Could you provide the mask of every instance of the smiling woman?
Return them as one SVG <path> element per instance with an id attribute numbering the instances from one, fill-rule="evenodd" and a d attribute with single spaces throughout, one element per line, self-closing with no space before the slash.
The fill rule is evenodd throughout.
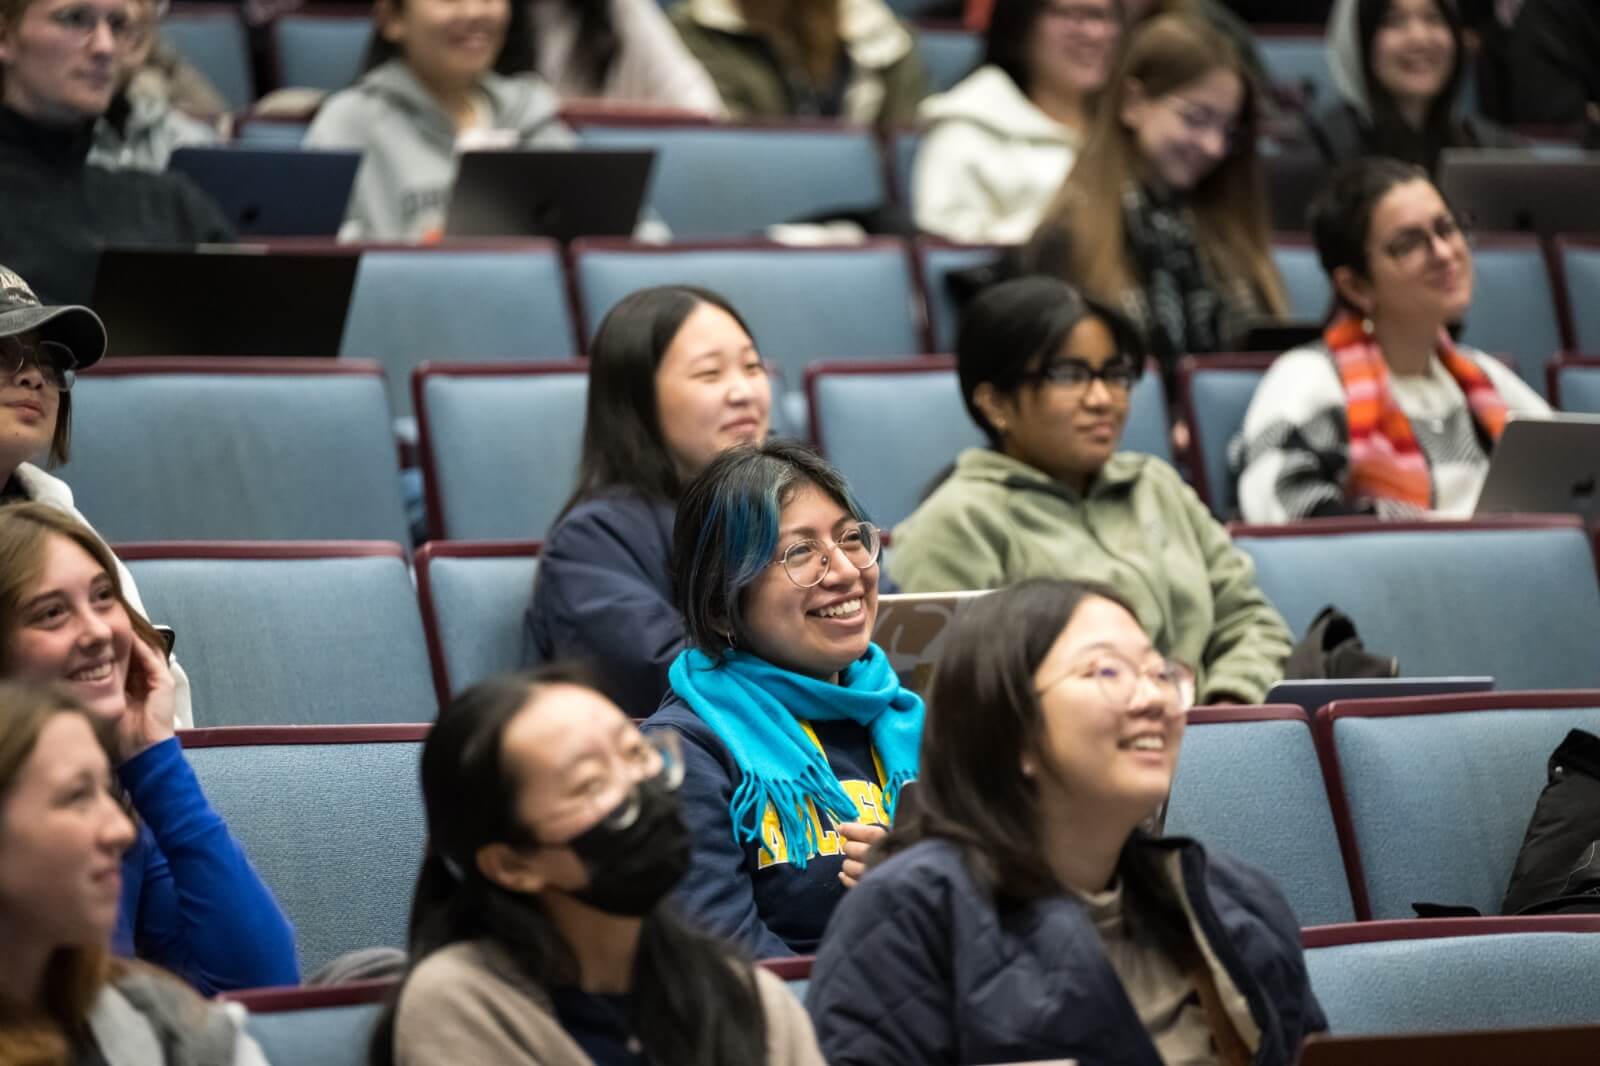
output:
<path id="1" fill-rule="evenodd" d="M 923 712 L 920 698 L 900 685 L 883 652 L 871 640 L 878 602 L 880 538 L 840 476 L 815 453 L 797 444 L 778 442 L 730 450 L 717 458 L 689 485 L 680 503 L 673 543 L 673 583 L 690 646 L 671 664 L 669 696 L 645 729 L 681 734 L 686 766 L 684 805 L 694 839 L 690 870 L 677 894 L 681 908 L 703 929 L 732 939 L 758 958 L 813 952 L 836 902 L 859 875 L 866 851 L 889 824 L 901 788 L 915 777 Z"/>
<path id="2" fill-rule="evenodd" d="M 1171 790 L 1191 697 L 1186 668 L 1159 655 L 1119 596 L 1105 588 L 1053 580 L 1029 580 L 978 599 L 962 616 L 932 679 L 916 815 L 899 823 L 870 859 L 871 872 L 840 905 L 817 956 L 807 1003 L 831 1066 L 880 1066 L 884 1063 L 946 1064 L 1071 1059 L 1086 1063 L 1173 1062 L 1289 1066 L 1304 1036 L 1327 1028 L 1307 976 L 1295 919 L 1276 886 L 1262 874 L 1185 839 L 1153 839 L 1138 828 Z"/>

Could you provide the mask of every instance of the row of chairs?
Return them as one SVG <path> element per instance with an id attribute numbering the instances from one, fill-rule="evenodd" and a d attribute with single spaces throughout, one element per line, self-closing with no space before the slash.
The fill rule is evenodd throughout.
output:
<path id="1" fill-rule="evenodd" d="M 410 541 L 399 471 L 407 458 L 394 446 L 389 398 L 379 367 L 364 360 L 129 358 L 110 360 L 82 376 L 74 390 L 75 421 L 72 459 L 62 471 L 104 535 L 119 541 L 361 539 Z M 450 540 L 527 540 L 544 535 L 575 484 L 589 377 L 582 361 L 424 364 L 412 374 L 423 490 L 431 536 Z M 888 529 L 909 514 L 961 449 L 984 443 L 964 409 L 952 363 L 946 356 L 888 362 L 822 362 L 806 369 L 801 393 L 776 380 L 779 412 L 799 393 L 810 413 L 803 429 L 775 416 L 775 427 L 809 436 L 848 478 L 876 522 Z M 1193 432 L 1193 477 L 1198 491 L 1224 519 L 1233 511 L 1234 492 L 1225 457 L 1269 356 L 1189 361 L 1179 377 Z M 1161 378 L 1150 371 L 1135 388 L 1122 447 L 1172 459 Z M 1600 359 L 1558 364 L 1552 376 L 1568 410 L 1600 412 Z"/>
<path id="2" fill-rule="evenodd" d="M 269 28 L 271 63 L 278 86 L 337 90 L 352 84 L 359 76 L 372 29 L 370 12 L 319 13 L 302 11 L 279 16 Z M 222 4 L 189 4 L 165 16 L 161 33 L 209 77 L 233 111 L 245 111 L 258 96 L 258 88 L 251 68 L 249 42 L 237 8 Z M 1321 36 L 1301 30 L 1267 30 L 1257 35 L 1262 57 L 1275 81 L 1290 88 L 1300 100 L 1317 104 L 1334 98 L 1335 92 Z M 983 36 L 947 22 L 916 21 L 913 28 L 932 92 L 947 90 L 977 66 L 983 55 Z"/>
<path id="3" fill-rule="evenodd" d="M 117 549 L 132 571 L 151 617 L 176 628 L 178 655 L 193 680 L 199 726 L 332 725 L 430 721 L 452 692 L 526 662 L 523 618 L 538 572 L 538 542 L 434 543 L 416 552 L 415 582 L 399 545 L 379 542 L 211 543 L 129 544 Z M 1370 649 L 1397 657 L 1406 676 L 1493 675 L 1502 689 L 1600 688 L 1600 588 L 1592 541 L 1575 519 L 1532 518 L 1397 526 L 1353 521 L 1316 522 L 1290 527 L 1241 527 L 1237 542 L 1256 562 L 1261 587 L 1299 633 L 1325 604 L 1336 603 L 1356 620 Z M 892 546 L 884 565 L 894 573 Z"/>
<path id="4" fill-rule="evenodd" d="M 1600 690 L 1349 702 L 1324 708 L 1313 726 L 1296 707 L 1205 709 L 1192 713 L 1168 816 L 1168 832 L 1193 838 L 1259 867 L 1276 878 L 1302 926 L 1410 918 L 1414 902 L 1458 904 L 1497 914 L 1552 751 L 1572 727 L 1600 731 Z M 425 821 L 416 782 L 418 751 L 429 727 L 417 724 L 184 730 L 181 741 L 208 797 L 228 823 L 295 925 L 302 966 L 308 974 L 346 951 L 369 946 L 402 946 L 412 884 L 423 844 Z"/>

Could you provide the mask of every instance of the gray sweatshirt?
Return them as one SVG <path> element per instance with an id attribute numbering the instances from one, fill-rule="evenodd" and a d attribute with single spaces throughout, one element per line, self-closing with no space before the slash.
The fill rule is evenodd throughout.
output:
<path id="1" fill-rule="evenodd" d="M 403 60 L 397 58 L 372 69 L 352 87 L 333 94 L 319 111 L 304 140 L 307 148 L 361 149 L 365 156 L 355 182 L 342 236 L 348 239 L 417 241 L 441 230 L 456 171 L 457 134 L 452 121 Z M 505 135 L 495 147 L 567 147 L 577 143 L 573 134 L 557 119 L 558 99 L 545 83 L 531 76 L 508 78 L 490 73 L 479 84 L 489 115 L 489 126 Z"/>

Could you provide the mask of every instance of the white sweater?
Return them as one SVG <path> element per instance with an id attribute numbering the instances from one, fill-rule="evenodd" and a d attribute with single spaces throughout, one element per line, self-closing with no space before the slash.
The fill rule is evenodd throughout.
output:
<path id="1" fill-rule="evenodd" d="M 922 230 L 962 242 L 1020 243 L 1029 237 L 1066 177 L 1081 146 L 1081 136 L 1039 110 L 1000 68 L 984 65 L 947 92 L 926 99 L 918 112 L 927 129 L 914 166 L 912 193 L 915 220 Z"/>
<path id="2" fill-rule="evenodd" d="M 568 5 L 558 0 L 534 0 L 530 6 L 538 47 L 537 70 L 562 98 L 587 97 L 625 103 L 689 109 L 720 117 L 725 114 L 725 107 L 708 73 L 686 48 L 656 0 L 610 0 L 611 17 L 619 42 L 617 55 L 603 85 L 597 86 L 586 81 L 572 66 L 571 54 L 577 42 L 578 19 Z"/>

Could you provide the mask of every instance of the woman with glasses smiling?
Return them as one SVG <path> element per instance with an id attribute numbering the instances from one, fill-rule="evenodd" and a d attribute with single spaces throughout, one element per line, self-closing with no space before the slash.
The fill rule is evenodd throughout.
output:
<path id="1" fill-rule="evenodd" d="M 895 574 L 906 593 L 998 588 L 1034 576 L 1092 580 L 1111 587 L 1129 602 L 1157 648 L 1199 668 L 1199 695 L 1203 702 L 1259 702 L 1280 676 L 1292 642 L 1286 625 L 1255 583 L 1253 565 L 1171 466 L 1151 456 L 1116 450 L 1129 412 L 1130 392 L 1141 371 L 1136 344 L 1117 316 L 1054 278 L 1025 278 L 987 289 L 967 310 L 958 339 L 958 372 L 967 411 L 991 443 L 961 453 L 951 474 L 895 532 Z"/>
<path id="2" fill-rule="evenodd" d="M 681 909 L 704 930 L 727 938 L 758 958 L 812 953 L 838 901 L 859 876 L 866 851 L 889 826 L 900 790 L 916 776 L 923 712 L 921 699 L 901 686 L 883 651 L 871 642 L 878 604 L 880 537 L 838 473 L 812 451 L 796 443 L 772 442 L 723 452 L 692 481 L 678 505 L 672 556 L 675 595 L 684 616 L 687 646 L 668 671 L 672 690 L 645 730 L 681 735 L 686 765 L 684 807 L 693 840 L 691 867 L 677 894 Z"/>
<path id="3" fill-rule="evenodd" d="M 924 1066 L 1070 1059 L 1084 1063 L 1164 1063 L 1289 1066 L 1305 1036 L 1327 1027 L 1307 975 L 1297 921 L 1277 887 L 1261 873 L 1185 839 L 1153 839 L 1139 827 L 1171 790 L 1193 690 L 1190 671 L 1152 647 L 1131 608 L 1109 589 L 1055 580 L 1032 580 L 981 598 L 963 614 L 932 679 L 916 814 L 899 822 L 870 859 L 870 873 L 841 904 L 818 953 L 806 1001 L 830 1066 L 914 1063 Z"/>
<path id="4" fill-rule="evenodd" d="M 662 901 L 688 868 L 691 842 L 680 795 L 685 769 L 674 733 L 645 737 L 626 716 L 569 667 L 550 665 L 530 674 L 504 676 L 472 687 L 444 710 L 424 746 L 420 769 L 429 838 L 412 906 L 409 941 L 410 967 L 373 1037 L 370 1061 L 377 1066 L 479 1063 L 501 1066 L 823 1066 L 803 1009 L 778 978 L 752 966 L 725 945 L 687 927 Z"/>
<path id="5" fill-rule="evenodd" d="M 1467 314 L 1473 292 L 1473 257 L 1463 227 L 1422 168 L 1391 159 L 1365 159 L 1341 167 L 1311 207 L 1312 232 L 1320 259 L 1335 292 L 1335 306 L 1320 342 L 1285 353 L 1274 362 L 1252 399 L 1235 452 L 1241 511 L 1248 522 L 1280 522 L 1327 515 L 1367 514 L 1385 518 L 1471 515 L 1487 471 L 1490 454 L 1510 415 L 1548 416 L 1549 406 L 1510 369 L 1491 356 L 1454 343 L 1449 330 Z"/>

